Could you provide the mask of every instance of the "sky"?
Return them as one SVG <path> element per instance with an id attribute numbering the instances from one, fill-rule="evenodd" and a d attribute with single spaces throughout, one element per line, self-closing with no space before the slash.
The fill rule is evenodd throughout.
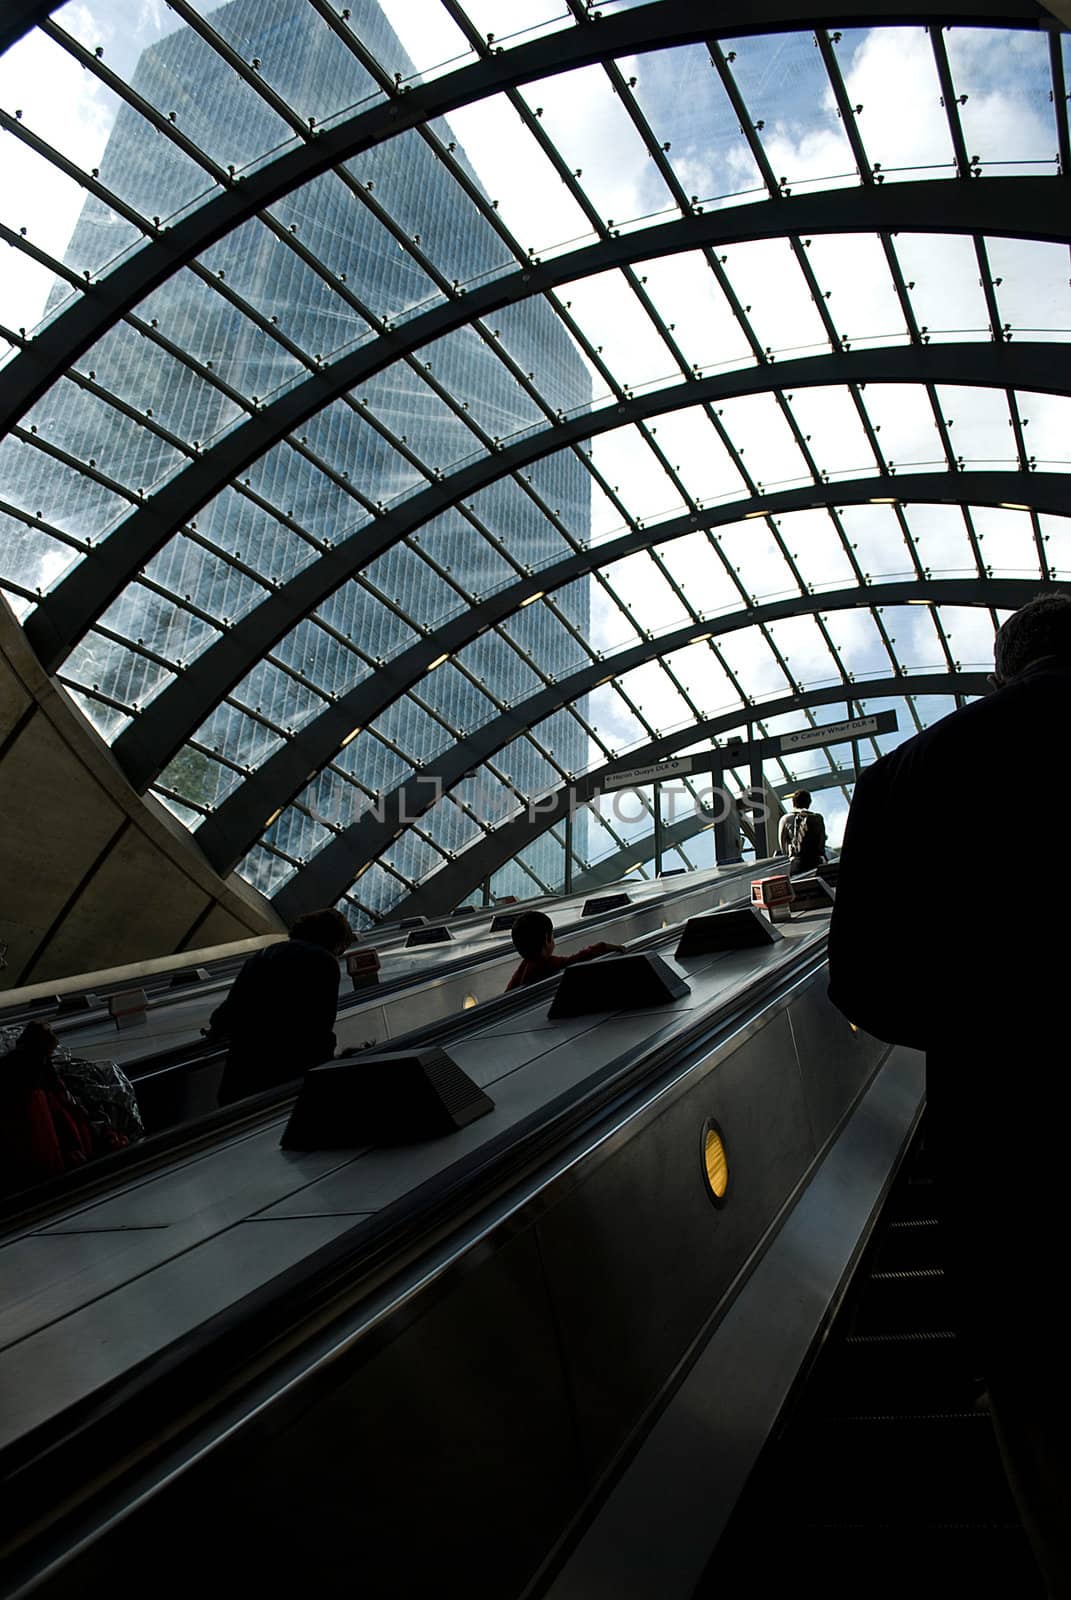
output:
<path id="1" fill-rule="evenodd" d="M 986 176 L 1054 173 L 1057 146 L 1045 34 L 961 28 L 944 32 L 968 151 Z M 732 41 L 731 69 L 776 176 L 790 195 L 855 183 L 854 160 L 813 35 L 799 32 Z M 953 155 L 932 49 L 924 29 L 906 28 L 845 31 L 834 47 L 868 155 L 888 182 L 948 177 Z M 762 178 L 706 51 L 697 47 L 624 60 L 620 64 L 684 191 L 707 209 L 764 199 Z M 624 230 L 675 217 L 675 202 L 600 66 L 529 85 L 522 93 L 606 224 Z M 521 245 L 546 258 L 592 239 L 592 227 L 504 96 L 453 113 L 449 128 Z M 0 104 L 84 170 L 97 165 L 116 113 L 116 97 L 45 36 L 34 32 L 0 60 Z M 763 346 L 780 359 L 827 351 L 826 330 L 787 240 L 736 244 L 720 252 L 725 281 L 740 299 Z M 558 297 L 619 382 L 637 393 L 683 380 L 674 358 L 621 273 L 565 284 Z M 640 262 L 644 288 L 693 368 L 705 374 L 747 365 L 753 360 L 724 292 L 699 256 Z M 813 238 L 805 248 L 835 327 L 854 347 L 906 343 L 907 331 L 879 241 L 866 235 Z M 738 604 L 728 566 L 758 600 L 795 592 L 795 581 L 765 522 L 757 520 L 722 534 L 723 565 L 700 534 L 665 548 L 665 566 L 696 612 L 713 617 Z M 988 339 L 987 310 L 970 241 L 950 236 L 900 235 L 895 244 L 918 320 L 933 341 Z M 993 241 L 989 253 L 1000 313 L 1016 337 L 1071 338 L 1068 250 L 1032 241 Z M 82 205 L 81 187 L 8 134 L 1 141 L 0 219 L 46 251 L 61 257 Z M 591 644 L 604 652 L 684 624 L 689 615 L 671 584 L 645 553 L 606 568 L 623 605 L 592 584 Z M 55 20 L 124 77 L 142 50 L 181 23 L 161 0 L 70 0 Z M 682 395 L 682 408 L 655 421 L 651 435 L 697 503 L 718 505 L 745 494 L 739 473 L 707 418 Z M 678 515 L 688 504 L 636 427 L 602 433 L 593 443 L 593 464 L 635 516 L 647 524 Z M 772 396 L 726 400 L 720 416 L 752 477 L 768 490 L 810 482 L 807 466 Z M 927 396 L 914 385 L 871 385 L 866 408 L 908 497 L 911 473 L 944 464 Z M 821 469 L 834 480 L 874 472 L 874 456 L 847 391 L 832 388 L 797 393 L 793 409 Z M 1004 394 L 949 385 L 937 391 L 941 410 L 965 466 L 1015 465 L 1014 435 Z M 383 8 L 419 73 L 432 77 L 473 58 L 465 40 L 437 0 L 383 0 Z M 779 532 L 815 589 L 850 586 L 855 580 L 825 512 L 806 511 L 779 518 Z M 570 24 L 559 0 L 469 0 L 471 21 L 505 47 Z M 905 576 L 912 569 L 891 507 L 855 507 L 844 519 L 867 576 Z M 42 315 L 53 280 L 29 258 L 0 247 L 0 323 L 31 330 Z M 1029 521 L 1021 510 L 978 512 L 984 559 L 994 572 L 1023 577 L 1038 572 Z M 1018 396 L 1029 449 L 1048 470 L 1068 470 L 1071 401 L 1037 395 Z M 925 565 L 941 575 L 970 571 L 974 563 L 961 516 L 949 506 L 912 512 Z M 857 680 L 888 673 L 888 660 L 868 611 L 832 614 L 829 632 Z M 806 686 L 831 681 L 833 662 L 813 620 L 803 619 L 771 630 L 795 680 Z M 727 662 L 757 697 L 786 693 L 785 680 L 756 628 L 744 628 L 723 645 Z M 672 663 L 705 715 L 732 705 L 736 692 L 706 647 L 693 646 Z M 691 714 L 666 675 L 654 663 L 626 681 L 631 696 L 656 729 L 679 727 Z M 902 608 L 889 622 L 900 660 L 920 670 L 944 665 L 928 608 Z M 625 747 L 642 737 L 621 698 L 609 687 L 592 694 L 589 716 L 609 743 Z M 949 619 L 954 654 L 967 666 L 987 666 L 992 630 L 984 614 L 965 611 Z M 599 542 L 624 531 L 618 508 L 592 485 L 592 538 Z M 1061 519 L 1050 518 L 1055 552 L 1071 574 L 1071 549 Z M 609 397 L 604 376 L 592 367 L 596 408 Z M 67 556 L 36 579 L 51 582 Z"/>

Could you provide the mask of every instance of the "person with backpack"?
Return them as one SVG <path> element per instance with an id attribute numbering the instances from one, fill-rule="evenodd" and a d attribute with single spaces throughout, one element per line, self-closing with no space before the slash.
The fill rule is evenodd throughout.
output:
<path id="1" fill-rule="evenodd" d="M 814 869 L 826 859 L 826 833 L 824 820 L 821 814 L 810 810 L 812 796 L 807 790 L 800 790 L 792 796 L 793 810 L 781 819 L 778 838 L 779 850 L 789 857 L 789 875 L 794 876 Z"/>

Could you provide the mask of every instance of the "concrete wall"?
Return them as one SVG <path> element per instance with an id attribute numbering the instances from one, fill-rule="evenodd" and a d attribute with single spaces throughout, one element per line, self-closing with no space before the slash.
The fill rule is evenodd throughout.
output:
<path id="1" fill-rule="evenodd" d="M 0 972 L 0 990 L 279 930 L 282 924 L 265 899 L 234 875 L 225 881 L 209 866 L 186 830 L 159 803 L 137 794 L 124 778 L 107 747 L 66 694 L 42 670 L 9 608 L 0 598 L 0 944 L 7 943 L 7 965 Z"/>

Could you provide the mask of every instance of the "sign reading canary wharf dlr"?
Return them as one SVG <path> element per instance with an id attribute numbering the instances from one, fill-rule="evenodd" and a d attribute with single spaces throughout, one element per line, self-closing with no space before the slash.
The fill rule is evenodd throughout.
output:
<path id="1" fill-rule="evenodd" d="M 898 723 L 896 710 L 888 710 L 876 714 L 812 727 L 749 743 L 741 743 L 633 768 L 623 768 L 607 773 L 601 783 L 604 790 L 638 787 L 707 772 L 715 772 L 813 748 L 825 747 L 897 731 Z"/>

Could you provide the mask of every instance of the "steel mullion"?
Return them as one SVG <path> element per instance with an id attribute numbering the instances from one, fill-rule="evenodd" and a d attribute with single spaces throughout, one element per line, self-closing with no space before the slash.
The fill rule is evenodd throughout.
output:
<path id="1" fill-rule="evenodd" d="M 11 428 L 8 435 L 41 451 L 76 472 L 92 480 L 112 493 L 134 505 L 141 504 L 141 496 L 135 491 L 121 484 L 87 461 L 82 461 L 61 447 L 53 443 L 37 432 L 35 424 L 28 429 L 19 424 Z"/>
<path id="2" fill-rule="evenodd" d="M 62 28 L 51 18 L 45 18 L 38 24 L 39 30 L 100 81 L 119 99 L 172 143 L 222 187 L 228 187 L 234 182 L 234 173 L 221 166 L 186 134 L 166 115 L 133 89 L 132 85 L 112 70 L 103 59 Z"/>
<path id="3" fill-rule="evenodd" d="M 95 547 L 94 541 L 80 538 L 54 526 L 41 517 L 14 505 L 4 499 L 0 499 L 0 513 L 19 521 L 63 545 L 84 555 Z"/>
<path id="4" fill-rule="evenodd" d="M 225 39 L 185 0 L 168 0 L 168 5 L 220 58 L 224 63 L 232 69 L 299 138 L 307 141 L 313 136 L 311 123 L 301 118 L 281 95 L 260 77 L 256 69 L 251 68 Z"/>
<path id="5" fill-rule="evenodd" d="M 972 164 L 968 155 L 958 110 L 951 70 L 940 24 L 932 24 L 927 27 L 936 64 L 941 90 L 942 105 L 945 111 L 954 151 L 958 177 L 965 179 L 971 175 Z"/>
<path id="6" fill-rule="evenodd" d="M 775 177 L 763 144 L 759 138 L 740 90 L 731 71 L 731 63 L 736 53 L 731 51 L 727 58 L 719 39 L 712 37 L 705 42 L 708 53 L 738 121 L 741 133 L 748 145 L 752 157 L 771 198 L 783 199 L 783 190 Z"/>
<path id="7" fill-rule="evenodd" d="M 52 275 L 64 281 L 82 297 L 87 293 L 86 280 L 73 269 L 30 240 L 0 221 L 0 239 L 17 251 L 28 256 Z M 18 344 L 24 351 L 33 341 L 24 329 L 19 329 L 17 339 L 10 341 Z"/>
<path id="8" fill-rule="evenodd" d="M 872 165 L 867 155 L 854 109 L 849 99 L 842 72 L 827 29 L 820 28 L 815 30 L 815 36 L 833 91 L 834 97 L 857 167 L 861 183 L 870 186 L 875 180 Z"/>
<path id="9" fill-rule="evenodd" d="M 1054 28 L 1049 34 L 1049 50 L 1053 103 L 1059 143 L 1059 170 L 1063 176 L 1071 175 L 1071 142 L 1069 138 L 1069 129 L 1066 86 L 1061 47 L 1061 34 Z"/>
<path id="10" fill-rule="evenodd" d="M 1000 313 L 984 238 L 982 234 L 976 233 L 973 237 L 976 258 L 979 274 L 979 281 L 983 291 L 990 323 L 991 338 L 997 342 L 1004 342 L 1008 336 L 1000 321 Z"/>
<path id="11" fill-rule="evenodd" d="M 100 181 L 89 174 L 25 125 L 21 120 L 0 108 L 0 131 L 10 133 L 47 163 L 130 224 L 151 241 L 158 243 L 163 235 L 160 218 L 147 219 Z M 84 269 L 83 276 L 88 283 L 92 280 L 95 270 Z"/>

